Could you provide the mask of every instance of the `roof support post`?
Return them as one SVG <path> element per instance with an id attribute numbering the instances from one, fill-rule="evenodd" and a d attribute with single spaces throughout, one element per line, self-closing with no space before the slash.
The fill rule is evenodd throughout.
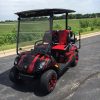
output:
<path id="1" fill-rule="evenodd" d="M 53 29 L 53 13 L 51 13 L 50 16 L 50 33 Z"/>
<path id="2" fill-rule="evenodd" d="M 20 15 L 18 18 L 18 27 L 17 34 L 17 38 L 16 42 L 17 42 L 16 46 L 16 50 L 17 56 L 19 54 L 18 51 L 19 40 L 19 36 L 20 26 Z"/>
<path id="3" fill-rule="evenodd" d="M 66 24 L 66 31 L 68 28 L 68 13 L 66 13 L 65 18 L 66 23 L 65 21 Z"/>

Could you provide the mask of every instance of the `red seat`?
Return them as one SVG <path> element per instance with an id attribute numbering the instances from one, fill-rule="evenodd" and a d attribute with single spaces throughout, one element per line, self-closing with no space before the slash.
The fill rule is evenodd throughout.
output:
<path id="1" fill-rule="evenodd" d="M 64 50 L 65 49 L 65 45 L 61 45 L 59 44 L 54 46 L 53 45 L 52 49 Z"/>
<path id="2" fill-rule="evenodd" d="M 68 44 L 68 42 L 69 30 L 61 30 L 63 31 L 59 31 L 56 33 L 58 36 L 58 43 L 57 44 L 52 46 L 53 51 L 54 49 L 57 50 L 65 50 L 65 49 Z"/>

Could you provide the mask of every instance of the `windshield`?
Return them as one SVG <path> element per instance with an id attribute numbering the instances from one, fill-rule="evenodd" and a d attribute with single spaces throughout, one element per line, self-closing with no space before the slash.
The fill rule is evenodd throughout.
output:
<path id="1" fill-rule="evenodd" d="M 66 14 L 61 15 L 63 14 L 59 14 L 54 16 L 53 25 L 53 30 L 65 30 L 66 28 L 65 15 Z"/>
<path id="2" fill-rule="evenodd" d="M 20 20 L 20 27 L 19 31 L 20 29 L 19 34 L 19 38 L 18 36 L 19 40 L 18 45 L 18 49 L 20 52 L 27 51 L 34 48 L 34 46 L 35 42 L 39 40 L 43 40 L 44 34 L 50 30 L 49 23 L 49 18 L 47 17 L 40 17 L 36 18 L 37 17 L 33 18 L 24 18 Z"/>

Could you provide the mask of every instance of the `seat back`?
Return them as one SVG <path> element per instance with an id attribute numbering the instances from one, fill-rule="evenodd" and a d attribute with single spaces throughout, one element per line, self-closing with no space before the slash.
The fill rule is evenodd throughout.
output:
<path id="1" fill-rule="evenodd" d="M 58 31 L 59 39 L 59 44 L 64 45 L 68 44 L 69 34 L 69 30 L 61 30 L 63 31 Z"/>
<path id="2" fill-rule="evenodd" d="M 58 32 L 56 31 L 52 31 L 52 42 L 55 43 L 59 43 L 59 39 Z"/>
<path id="3" fill-rule="evenodd" d="M 63 30 L 59 31 L 53 31 L 52 34 L 52 40 L 54 43 L 58 43 L 62 45 L 64 45 L 68 44 L 69 32 L 70 34 L 69 30 Z"/>
<path id="4" fill-rule="evenodd" d="M 46 42 L 50 43 L 51 41 L 55 43 L 58 43 L 64 45 L 68 44 L 69 32 L 70 34 L 69 30 L 62 30 L 58 31 L 52 31 L 52 33 L 49 32 L 51 31 L 46 31 L 43 38 L 43 41 Z"/>

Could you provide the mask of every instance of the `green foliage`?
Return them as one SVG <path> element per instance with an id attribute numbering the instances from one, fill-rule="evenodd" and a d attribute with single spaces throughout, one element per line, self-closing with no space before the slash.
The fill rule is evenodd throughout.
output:
<path id="1" fill-rule="evenodd" d="M 96 26 L 100 26 L 100 20 L 96 19 L 94 19 L 92 23 L 92 25 L 98 27 Z"/>
<path id="2" fill-rule="evenodd" d="M 12 44 L 16 42 L 16 34 L 14 33 L 6 33 L 8 34 L 4 34 L 0 35 L 0 45 L 7 44 Z"/>
<path id="3" fill-rule="evenodd" d="M 89 21 L 87 20 L 80 20 L 79 23 L 81 28 L 85 28 L 89 27 Z"/>
<path id="4" fill-rule="evenodd" d="M 80 20 L 79 23 L 80 27 L 79 31 L 82 32 L 92 31 L 96 29 L 100 29 L 100 19 L 99 18 L 96 18 L 92 19 L 88 19 Z"/>

